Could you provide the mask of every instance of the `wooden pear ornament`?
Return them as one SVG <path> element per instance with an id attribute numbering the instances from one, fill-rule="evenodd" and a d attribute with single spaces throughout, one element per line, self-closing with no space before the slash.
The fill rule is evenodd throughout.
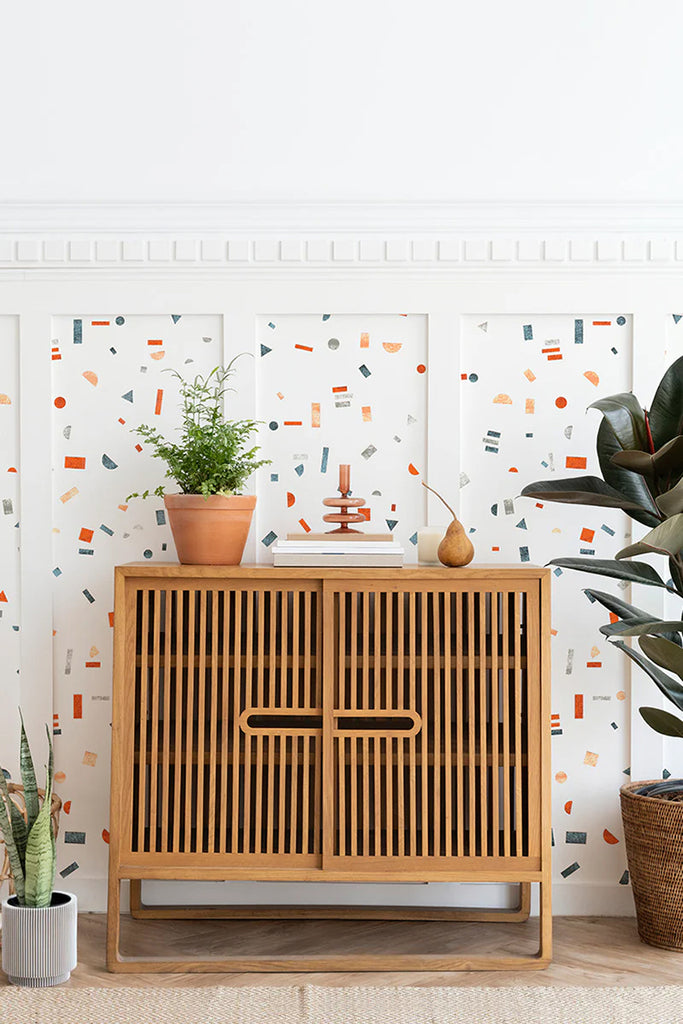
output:
<path id="1" fill-rule="evenodd" d="M 422 481 L 424 487 L 441 500 L 454 519 L 449 525 L 445 535 L 438 547 L 437 554 L 440 561 L 443 565 L 450 567 L 462 567 L 468 565 L 474 557 L 474 548 L 462 525 L 451 508 L 439 493 Z"/>

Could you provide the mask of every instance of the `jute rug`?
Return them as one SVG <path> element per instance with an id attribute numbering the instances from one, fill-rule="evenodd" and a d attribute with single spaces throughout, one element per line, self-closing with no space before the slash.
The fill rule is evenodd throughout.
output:
<path id="1" fill-rule="evenodd" d="M 234 987 L 211 986 L 190 988 L 109 987 L 105 988 L 0 989 L 0 1020 L 5 1024 L 672 1024 L 683 1020 L 683 986 L 613 988 L 545 987 L 448 988 L 440 987 Z"/>

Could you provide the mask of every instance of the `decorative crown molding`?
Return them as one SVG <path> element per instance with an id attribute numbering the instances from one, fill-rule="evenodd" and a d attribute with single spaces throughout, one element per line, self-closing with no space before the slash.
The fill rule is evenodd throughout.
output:
<path id="1" fill-rule="evenodd" d="M 460 204 L 413 203 L 345 204 L 268 203 L 192 204 L 23 204 L 0 204 L 0 268 L 153 268 L 226 267 L 399 268 L 556 267 L 677 267 L 683 260 L 683 204 L 472 203 Z"/>

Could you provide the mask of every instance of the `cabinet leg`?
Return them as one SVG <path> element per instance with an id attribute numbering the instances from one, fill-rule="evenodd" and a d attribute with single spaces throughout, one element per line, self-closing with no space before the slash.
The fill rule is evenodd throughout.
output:
<path id="1" fill-rule="evenodd" d="M 119 949 L 120 939 L 120 881 L 112 871 L 109 878 L 108 895 L 107 922 L 107 941 L 106 945 L 107 965 L 108 970 L 115 971 L 121 962 Z"/>
<path id="2" fill-rule="evenodd" d="M 540 966 L 546 966 L 551 962 L 552 952 L 552 924 L 551 901 L 551 883 L 549 878 L 539 884 L 540 897 L 539 902 L 539 949 L 537 957 Z"/>
<path id="3" fill-rule="evenodd" d="M 142 902 L 142 879 L 130 879 L 130 914 L 135 919 L 139 919 L 146 915 L 140 912 L 145 908 Z"/>

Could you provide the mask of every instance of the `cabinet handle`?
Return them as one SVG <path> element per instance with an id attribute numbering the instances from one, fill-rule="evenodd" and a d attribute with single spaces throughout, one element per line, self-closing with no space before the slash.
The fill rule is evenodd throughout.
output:
<path id="1" fill-rule="evenodd" d="M 253 734 L 278 734 L 289 733 L 299 735 L 319 735 L 322 731 L 322 713 L 320 709 L 257 708 L 249 708 L 244 710 L 239 717 L 239 726 L 243 732 Z"/>
<path id="2" fill-rule="evenodd" d="M 334 711 L 333 715 L 335 722 L 335 732 L 344 734 L 355 733 L 360 735 L 409 737 L 417 734 L 422 729 L 422 721 L 420 716 L 414 711 L 406 709 L 345 709 Z"/>

